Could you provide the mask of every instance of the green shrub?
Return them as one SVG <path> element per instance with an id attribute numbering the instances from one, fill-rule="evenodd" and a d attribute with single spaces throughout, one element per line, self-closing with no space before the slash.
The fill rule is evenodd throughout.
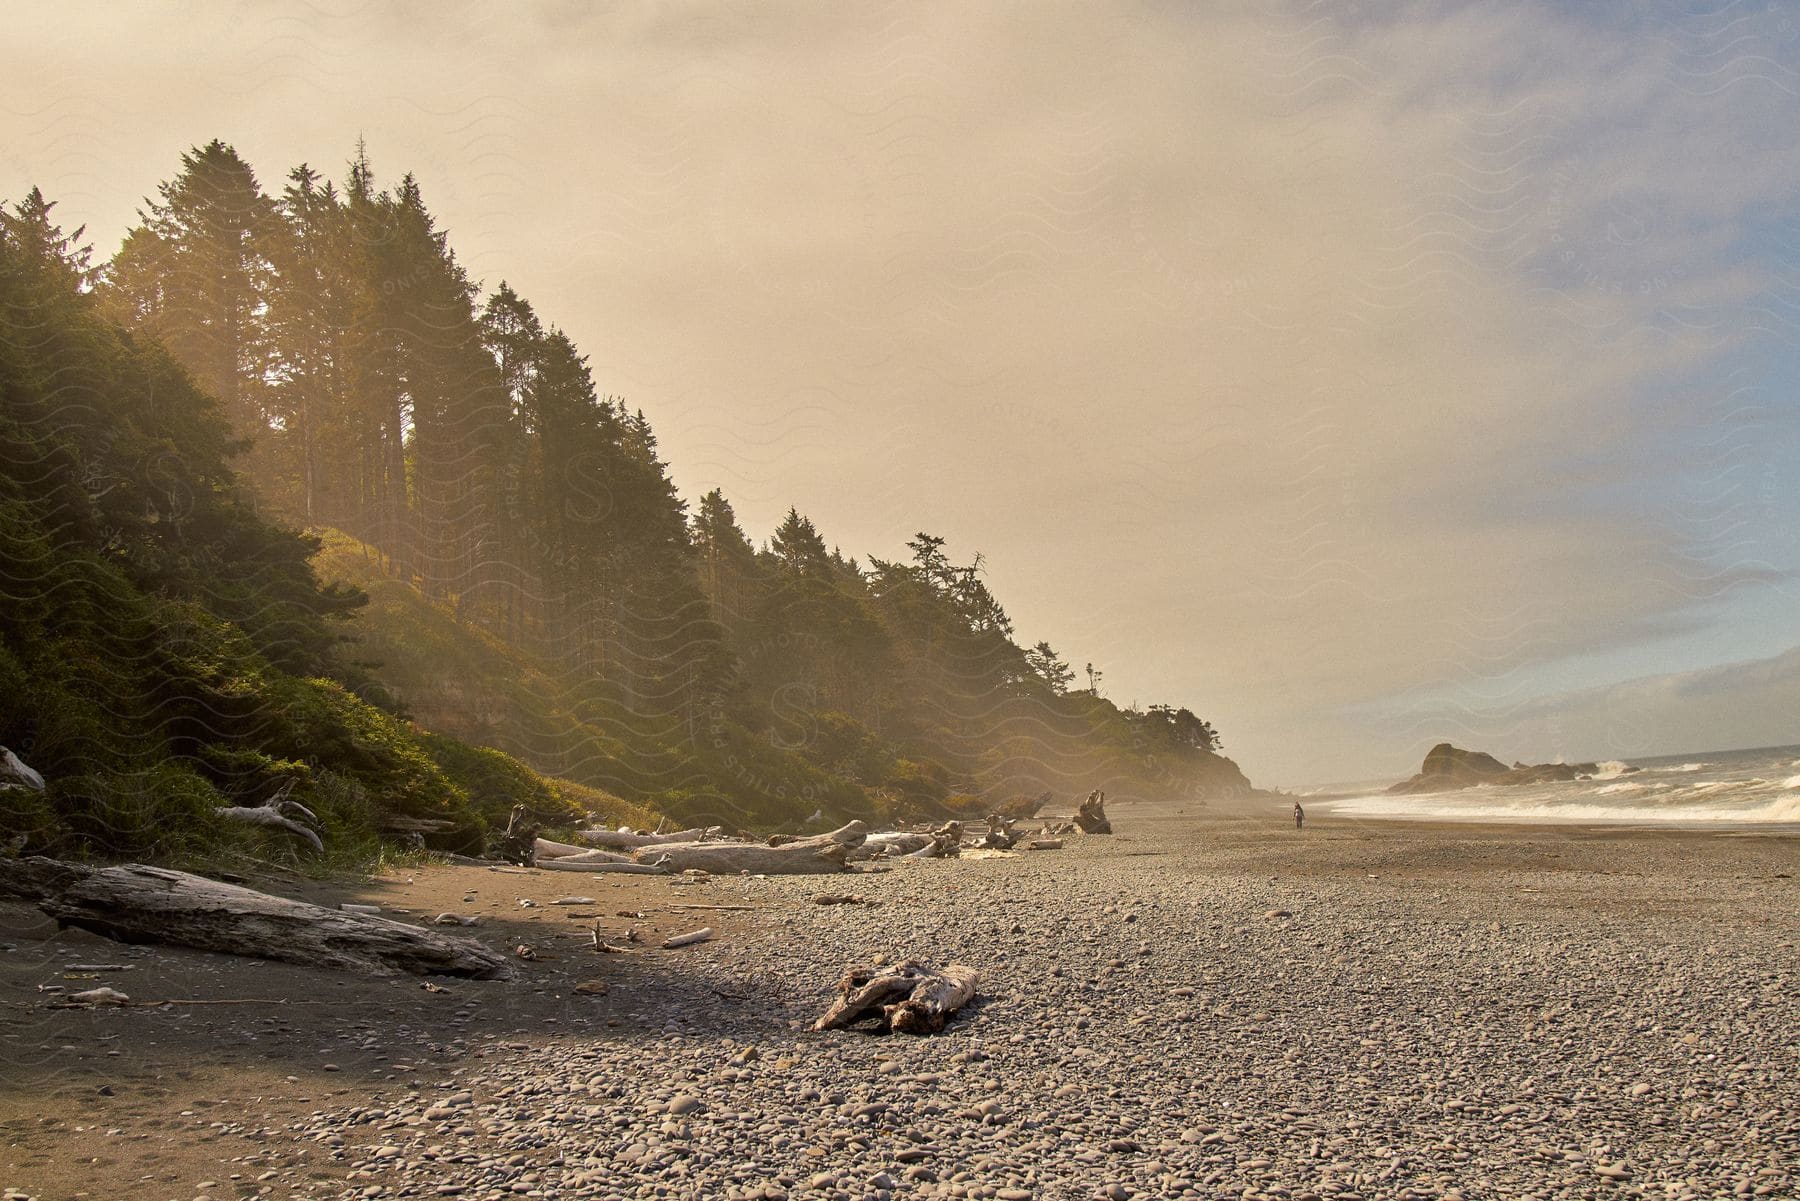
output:
<path id="1" fill-rule="evenodd" d="M 62 818 L 69 841 L 89 853 L 109 858 L 154 859 L 193 854 L 232 836 L 233 832 L 214 812 L 227 801 L 215 788 L 188 765 L 170 761 L 142 771 L 104 773 L 74 776 L 51 781 L 46 797 Z"/>

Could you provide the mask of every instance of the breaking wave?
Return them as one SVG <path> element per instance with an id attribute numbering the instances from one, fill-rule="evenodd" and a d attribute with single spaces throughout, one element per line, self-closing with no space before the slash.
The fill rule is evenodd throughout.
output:
<path id="1" fill-rule="evenodd" d="M 1490 785 L 1440 794 L 1392 795 L 1374 790 L 1319 801 L 1330 812 L 1338 816 L 1441 821 L 1717 826 L 1800 823 L 1800 775 L 1790 774 L 1797 764 L 1791 746 L 1770 751 L 1720 753 L 1702 761 L 1656 763 L 1640 760 L 1630 779 L 1618 780 L 1633 765 L 1608 760 L 1590 779 L 1534 785 Z"/>

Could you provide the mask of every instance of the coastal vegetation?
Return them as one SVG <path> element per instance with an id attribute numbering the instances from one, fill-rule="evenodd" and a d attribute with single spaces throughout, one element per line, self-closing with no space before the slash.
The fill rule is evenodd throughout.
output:
<path id="1" fill-rule="evenodd" d="M 1014 795 L 1106 789 L 1114 797 L 1198 798 L 1248 789 L 1209 723 L 1182 706 L 1117 706 L 1044 641 L 1025 647 L 988 583 L 981 557 L 953 558 L 943 538 L 921 532 L 896 560 L 846 555 L 795 509 L 758 545 L 717 489 L 690 504 L 677 493 L 646 415 L 600 389 L 576 343 L 504 281 L 487 290 L 464 269 L 411 175 L 384 189 L 360 146 L 341 186 L 302 165 L 271 195 L 231 147 L 216 141 L 188 152 L 109 262 L 100 265 L 36 190 L 4 211 L 0 250 L 0 739 L 45 775 L 47 791 L 0 790 L 0 831 L 35 848 L 166 858 L 269 834 L 218 821 L 217 810 L 291 797 L 315 811 L 337 853 L 366 854 L 383 831 L 427 829 L 439 849 L 473 848 L 519 804 L 550 828 L 587 815 L 633 824 L 672 818 L 763 830 L 819 817 L 905 819 L 986 810 Z"/>

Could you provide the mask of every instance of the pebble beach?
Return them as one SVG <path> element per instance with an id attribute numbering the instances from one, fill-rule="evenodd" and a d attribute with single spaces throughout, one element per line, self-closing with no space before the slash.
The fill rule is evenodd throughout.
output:
<path id="1" fill-rule="evenodd" d="M 1119 808 L 1114 837 L 1072 837 L 1063 850 L 915 862 L 846 875 L 674 881 L 456 867 L 404 868 L 367 882 L 292 885 L 295 896 L 366 903 L 424 921 L 441 908 L 478 918 L 469 934 L 527 955 L 514 981 L 361 979 L 168 948 L 122 948 L 51 926 L 23 905 L 4 909 L 7 1086 L 0 1107 L 0 1183 L 29 1198 L 731 1197 L 856 1198 L 1334 1198 L 1793 1197 L 1800 1186 L 1800 931 L 1796 833 L 1438 826 L 1316 819 L 1296 834 L 1282 817 Z M 810 1031 L 846 967 L 905 958 L 976 967 L 979 996 L 936 1037 Z M 124 967 L 107 980 L 133 996 L 190 1002 L 96 1010 L 51 1009 L 42 988 L 109 949 Z M 663 951 L 660 940 L 705 925 L 711 941 Z M 624 952 L 595 951 L 593 929 Z"/>

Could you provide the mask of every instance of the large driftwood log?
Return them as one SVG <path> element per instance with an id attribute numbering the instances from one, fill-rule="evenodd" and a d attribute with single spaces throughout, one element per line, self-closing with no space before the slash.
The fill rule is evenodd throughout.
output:
<path id="1" fill-rule="evenodd" d="M 535 866 L 540 869 L 545 869 L 594 874 L 611 873 L 654 875 L 670 875 L 667 868 L 655 864 L 634 862 L 627 859 L 619 861 L 607 860 L 577 860 L 572 857 L 550 860 L 540 860 Z"/>
<path id="2" fill-rule="evenodd" d="M 0 874 L 0 892 L 31 901 L 59 922 L 129 943 L 163 943 L 241 955 L 379 974 L 452 975 L 487 979 L 511 977 L 513 971 L 504 957 L 481 944 L 391 920 L 291 900 L 177 871 L 134 864 L 97 868 L 34 857 L 8 863 Z"/>
<path id="3" fill-rule="evenodd" d="M 534 847 L 538 866 L 545 866 L 546 860 L 572 860 L 578 862 L 630 862 L 630 855 L 615 851 L 593 848 L 558 842 L 540 837 L 535 840 Z"/>
<path id="4" fill-rule="evenodd" d="M 935 846 L 934 837 L 928 833 L 898 832 L 882 832 L 869 835 L 860 849 L 869 853 L 869 858 L 888 857 L 897 857 Z"/>
<path id="5" fill-rule="evenodd" d="M 845 1029 L 867 1020 L 876 1020 L 882 1029 L 903 1033 L 923 1034 L 941 1032 L 948 1018 L 973 998 L 980 978 L 975 969 L 953 963 L 938 971 L 912 959 L 895 965 L 852 969 L 839 980 L 836 1000 L 814 1024 L 814 1031 Z"/>
<path id="6" fill-rule="evenodd" d="M 647 846 L 634 851 L 635 862 L 659 865 L 673 871 L 702 870 L 715 874 L 745 872 L 757 874 L 812 874 L 844 871 L 846 857 L 868 837 L 865 823 L 855 821 L 829 834 L 789 842 L 777 847 L 745 842 L 692 842 Z"/>
<path id="7" fill-rule="evenodd" d="M 716 837 L 722 828 L 715 826 L 706 828 L 696 828 L 659 834 L 646 834 L 600 829 L 583 830 L 577 833 L 576 837 L 590 846 L 622 850 L 634 850 L 641 847 L 679 843 L 698 842 L 708 837 Z"/>

